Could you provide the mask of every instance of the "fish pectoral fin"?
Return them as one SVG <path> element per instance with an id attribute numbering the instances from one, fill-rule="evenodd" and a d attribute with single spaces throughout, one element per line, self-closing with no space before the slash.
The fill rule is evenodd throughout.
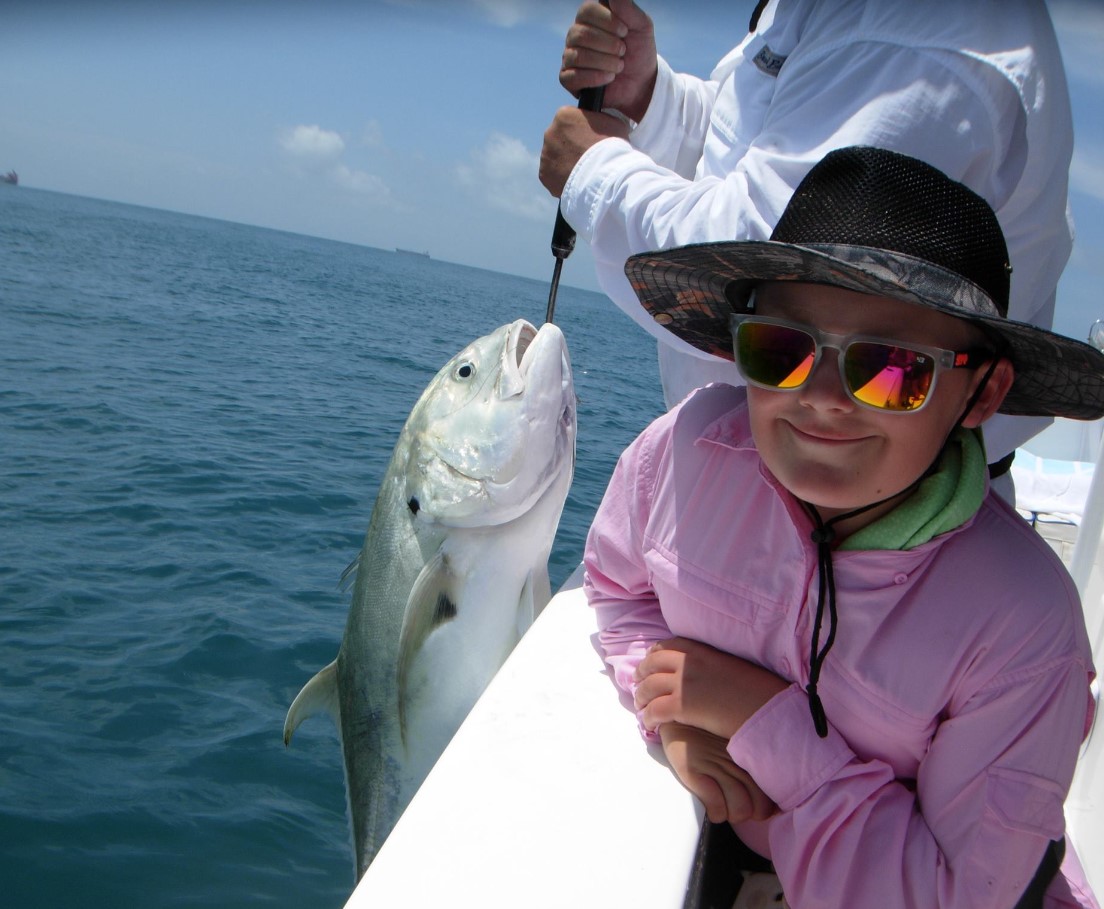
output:
<path id="1" fill-rule="evenodd" d="M 289 744 L 293 733 L 304 719 L 319 712 L 327 712 L 339 727 L 338 702 L 337 661 L 335 660 L 320 671 L 302 688 L 291 704 L 284 725 L 283 735 L 285 747 Z"/>
<path id="2" fill-rule="evenodd" d="M 517 640 L 521 638 L 532 624 L 537 613 L 534 590 L 535 582 L 533 572 L 529 572 L 520 592 L 516 620 Z"/>
<path id="3" fill-rule="evenodd" d="M 532 623 L 543 611 L 550 601 L 552 596 L 550 582 L 547 567 L 547 554 L 529 573 L 523 587 L 519 602 L 518 624 L 519 638 L 526 632 Z"/>
<path id="4" fill-rule="evenodd" d="M 345 569 L 340 577 L 338 585 L 339 589 L 345 590 L 353 583 L 360 568 L 361 561 L 363 556 L 363 550 L 361 550 Z"/>
<path id="5" fill-rule="evenodd" d="M 456 580 L 451 570 L 447 556 L 440 549 L 420 572 L 409 594 L 400 635 L 397 675 L 400 730 L 405 743 L 406 711 L 409 675 L 414 658 L 432 631 L 454 618 L 457 611 L 453 592 Z"/>

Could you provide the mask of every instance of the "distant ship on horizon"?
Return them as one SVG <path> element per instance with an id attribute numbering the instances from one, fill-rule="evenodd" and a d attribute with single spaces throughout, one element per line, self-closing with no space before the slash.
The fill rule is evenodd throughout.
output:
<path id="1" fill-rule="evenodd" d="M 395 251 L 401 254 L 415 256 L 423 258 L 430 258 L 430 255 L 428 251 L 421 252 L 397 247 Z"/>
<path id="2" fill-rule="evenodd" d="M 18 185 L 18 175 L 13 169 L 5 174 L 0 175 L 0 183 L 11 185 Z"/>

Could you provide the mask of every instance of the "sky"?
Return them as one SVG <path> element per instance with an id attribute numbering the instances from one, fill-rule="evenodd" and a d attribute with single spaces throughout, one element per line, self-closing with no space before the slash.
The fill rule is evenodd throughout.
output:
<path id="1" fill-rule="evenodd" d="M 536 178 L 543 132 L 559 105 L 574 103 L 556 81 L 564 35 L 574 16 L 577 0 L 37 0 L 5 0 L 0 31 L 0 171 L 15 169 L 26 186 L 212 217 L 374 247 L 425 250 L 436 258 L 548 281 L 554 264 L 549 247 L 556 206 Z M 1104 0 L 1048 0 L 1067 67 L 1075 125 L 1075 153 L 1071 171 L 1071 206 L 1079 236 L 1060 288 L 1057 329 L 1084 339 L 1092 322 L 1104 313 L 1104 66 Z M 659 51 L 676 69 L 705 76 L 745 32 L 754 0 L 641 0 L 655 22 Z M 597 290 L 590 254 L 582 243 L 564 267 L 563 283 Z"/>

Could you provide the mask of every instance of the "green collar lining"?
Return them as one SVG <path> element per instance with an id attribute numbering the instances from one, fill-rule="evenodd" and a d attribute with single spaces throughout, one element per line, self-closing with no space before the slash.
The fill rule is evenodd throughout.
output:
<path id="1" fill-rule="evenodd" d="M 907 550 L 922 545 L 938 535 L 959 527 L 977 513 L 986 493 L 986 457 L 979 431 L 955 427 L 939 457 L 936 470 L 923 479 L 913 494 L 891 511 L 842 541 L 838 550 Z"/>

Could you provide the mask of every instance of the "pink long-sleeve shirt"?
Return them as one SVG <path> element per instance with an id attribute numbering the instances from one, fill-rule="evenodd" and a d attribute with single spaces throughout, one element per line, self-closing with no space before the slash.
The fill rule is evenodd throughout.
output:
<path id="1" fill-rule="evenodd" d="M 751 437 L 744 390 L 718 385 L 701 390 L 651 425 L 623 454 L 594 521 L 585 553 L 587 595 L 598 616 L 601 644 L 620 688 L 633 692 L 633 670 L 653 642 L 682 635 L 752 661 L 794 683 L 755 713 L 729 742 L 728 751 L 780 808 L 770 820 L 737 827 L 744 840 L 772 859 L 792 907 L 994 907 L 1013 908 L 1038 866 L 1047 842 L 1064 836 L 1063 803 L 1093 711 L 1091 654 L 1076 590 L 1062 564 L 1036 532 L 993 494 L 962 527 L 909 551 L 837 551 L 833 556 L 839 615 L 836 640 L 822 670 L 818 688 L 830 723 L 827 739 L 816 735 L 805 690 L 817 590 L 817 556 L 808 515 L 763 465 Z M 1048 906 L 1097 906 L 1070 849 L 1065 865 L 1048 890 Z"/>

